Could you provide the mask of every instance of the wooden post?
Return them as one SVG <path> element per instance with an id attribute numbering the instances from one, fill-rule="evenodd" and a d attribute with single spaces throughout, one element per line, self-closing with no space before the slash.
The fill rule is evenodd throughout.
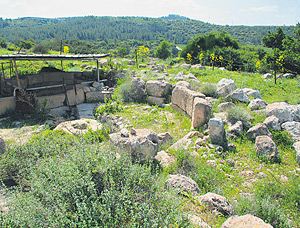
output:
<path id="1" fill-rule="evenodd" d="M 17 68 L 16 59 L 14 59 L 14 64 L 16 75 L 18 85 L 20 92 L 22 90 L 20 81 Z"/>
<path id="2" fill-rule="evenodd" d="M 61 68 L 63 71 L 63 60 L 61 60 Z"/>
<path id="3" fill-rule="evenodd" d="M 97 63 L 97 77 L 99 83 L 100 78 L 99 67 L 99 63 L 98 59 L 96 59 Z"/>

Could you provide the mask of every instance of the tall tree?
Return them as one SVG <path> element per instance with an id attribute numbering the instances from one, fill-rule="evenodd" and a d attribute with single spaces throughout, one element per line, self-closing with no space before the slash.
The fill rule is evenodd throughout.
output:
<path id="1" fill-rule="evenodd" d="M 170 49 L 171 43 L 170 45 L 167 41 L 163 40 L 165 41 L 162 41 L 159 47 L 158 46 L 155 52 L 155 56 L 158 58 L 162 59 L 166 59 L 171 56 L 171 52 Z"/>

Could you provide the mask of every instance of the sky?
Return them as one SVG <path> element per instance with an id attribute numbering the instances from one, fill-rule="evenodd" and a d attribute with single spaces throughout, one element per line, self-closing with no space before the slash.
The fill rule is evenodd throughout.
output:
<path id="1" fill-rule="evenodd" d="M 296 25 L 300 20 L 300 0 L 203 0 L 79 0 L 0 0 L 0 17 L 5 18 L 36 17 L 52 18 L 82 16 L 134 16 L 157 17 L 166 16 L 170 14 L 176 14 L 209 23 L 221 25 Z"/>

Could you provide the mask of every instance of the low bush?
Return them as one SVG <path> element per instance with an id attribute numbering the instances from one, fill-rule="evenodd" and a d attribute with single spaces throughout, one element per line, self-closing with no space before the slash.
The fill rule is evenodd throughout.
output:
<path id="1" fill-rule="evenodd" d="M 232 123 L 233 124 L 237 122 L 238 121 L 242 121 L 244 124 L 249 122 L 251 118 L 251 116 L 246 109 L 240 106 L 237 106 L 227 109 L 226 114 L 227 112 L 227 117 L 228 121 Z"/>
<path id="2" fill-rule="evenodd" d="M 200 89 L 200 92 L 204 94 L 209 97 L 217 97 L 217 92 L 216 94 L 217 89 L 217 85 L 212 83 L 206 83 L 202 85 Z"/>

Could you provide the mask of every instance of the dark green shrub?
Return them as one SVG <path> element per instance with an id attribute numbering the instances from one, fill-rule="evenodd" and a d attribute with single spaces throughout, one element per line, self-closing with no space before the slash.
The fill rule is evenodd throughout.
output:
<path id="1" fill-rule="evenodd" d="M 240 106 L 237 106 L 230 108 L 226 110 L 227 114 L 227 120 L 233 124 L 237 122 L 238 121 L 242 121 L 244 124 L 249 122 L 251 118 L 251 117 L 247 110 L 244 108 Z"/>
<path id="2" fill-rule="evenodd" d="M 203 84 L 200 89 L 200 92 L 206 95 L 207 96 L 212 97 L 216 97 L 217 95 L 216 90 L 217 92 L 217 85 L 215 84 L 209 83 L 205 83 L 207 84 Z"/>

